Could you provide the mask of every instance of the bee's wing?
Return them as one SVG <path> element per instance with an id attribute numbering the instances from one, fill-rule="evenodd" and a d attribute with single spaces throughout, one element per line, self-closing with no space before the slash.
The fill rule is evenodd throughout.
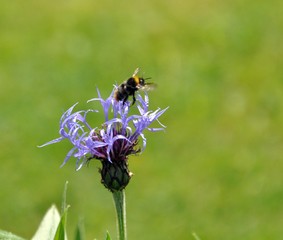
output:
<path id="1" fill-rule="evenodd" d="M 154 90 L 157 86 L 157 84 L 153 83 L 147 83 L 143 86 L 140 86 L 139 89 L 145 91 L 149 91 Z"/>
<path id="2" fill-rule="evenodd" d="M 137 68 L 134 72 L 132 76 L 135 77 L 139 71 L 139 68 Z"/>

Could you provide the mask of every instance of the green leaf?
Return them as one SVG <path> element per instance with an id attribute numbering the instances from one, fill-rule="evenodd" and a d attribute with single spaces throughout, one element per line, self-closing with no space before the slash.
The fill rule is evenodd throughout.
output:
<path id="1" fill-rule="evenodd" d="M 19 237 L 9 232 L 8 232 L 1 230 L 0 231 L 0 239 L 3 240 L 24 240 L 24 238 Z"/>
<path id="2" fill-rule="evenodd" d="M 65 230 L 65 226 L 66 214 L 63 214 L 63 215 L 60 220 L 57 230 L 55 235 L 54 240 L 67 240 L 66 232 Z"/>
<path id="3" fill-rule="evenodd" d="M 60 216 L 58 211 L 55 205 L 52 205 L 47 212 L 44 217 L 39 226 L 39 227 L 36 232 L 32 239 L 33 240 L 43 240 L 41 239 L 49 240 L 53 240 L 59 223 L 60 221 Z"/>
<path id="4" fill-rule="evenodd" d="M 67 240 L 66 224 L 67 218 L 67 213 L 69 206 L 68 204 L 67 206 L 67 189 L 68 181 L 66 181 L 62 198 L 61 215 L 60 223 L 58 225 L 54 239 L 55 240 Z"/>
<path id="5" fill-rule="evenodd" d="M 67 203 L 67 191 L 68 181 L 66 181 L 64 188 L 62 199 L 61 211 L 61 215 L 63 216 L 67 209 L 68 208 Z"/>
<path id="6" fill-rule="evenodd" d="M 195 239 L 196 240 L 201 240 L 197 234 L 193 232 L 192 234 Z"/>
<path id="7" fill-rule="evenodd" d="M 68 207 L 66 203 L 67 186 L 68 182 L 66 182 L 64 190 L 62 199 L 61 218 L 59 213 L 55 205 L 52 205 L 45 215 L 36 233 L 32 239 L 33 240 L 67 240 L 66 229 L 66 222 Z"/>
<path id="8" fill-rule="evenodd" d="M 111 238 L 108 232 L 107 231 L 105 240 L 111 240 Z"/>
<path id="9" fill-rule="evenodd" d="M 84 235 L 85 237 L 85 232 L 84 227 L 83 220 L 79 220 L 76 231 L 75 236 L 75 240 L 83 240 L 85 239 Z"/>

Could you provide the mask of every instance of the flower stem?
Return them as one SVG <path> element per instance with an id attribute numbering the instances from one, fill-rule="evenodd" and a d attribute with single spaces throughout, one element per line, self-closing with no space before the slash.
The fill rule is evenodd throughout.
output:
<path id="1" fill-rule="evenodd" d="M 123 190 L 119 191 L 113 191 L 113 197 L 116 209 L 117 215 L 118 232 L 119 236 L 118 240 L 127 240 L 126 221 L 126 210 L 125 195 L 125 191 Z"/>

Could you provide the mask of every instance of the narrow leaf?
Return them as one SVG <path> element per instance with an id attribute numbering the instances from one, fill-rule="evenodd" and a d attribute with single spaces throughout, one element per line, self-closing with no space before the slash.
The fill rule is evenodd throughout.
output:
<path id="1" fill-rule="evenodd" d="M 54 237 L 56 232 L 57 227 L 60 221 L 60 216 L 58 211 L 54 204 L 52 205 L 47 212 L 44 217 L 39 226 L 39 227 L 36 232 L 32 239 L 33 240 L 43 240 L 41 239 L 49 240 L 53 240 Z"/>
<path id="2" fill-rule="evenodd" d="M 109 232 L 108 233 L 107 231 L 105 240 L 111 240 L 111 238 Z"/>
<path id="3" fill-rule="evenodd" d="M 54 239 L 55 240 L 67 240 L 66 224 L 67 218 L 67 212 L 69 207 L 67 204 L 67 189 L 68 181 L 66 181 L 63 193 L 62 199 L 61 214 L 61 218 L 57 228 L 56 233 Z"/>
<path id="4" fill-rule="evenodd" d="M 65 240 L 68 238 L 65 238 L 65 214 L 61 217 L 61 219 L 57 229 L 54 239 L 55 240 Z"/>
<path id="5" fill-rule="evenodd" d="M 9 232 L 8 232 L 1 230 L 0 231 L 0 239 L 9 240 L 24 240 L 24 238 L 19 237 Z"/>
<path id="6" fill-rule="evenodd" d="M 192 234 L 195 239 L 196 240 L 201 240 L 197 234 L 193 232 Z"/>
<path id="7" fill-rule="evenodd" d="M 81 220 L 83 219 L 79 220 L 76 231 L 75 236 L 75 240 L 84 240 L 85 238 L 85 232 L 83 220 Z"/>
<path id="8" fill-rule="evenodd" d="M 62 199 L 61 214 L 63 216 L 67 208 L 67 191 L 68 181 L 66 181 L 64 188 Z"/>

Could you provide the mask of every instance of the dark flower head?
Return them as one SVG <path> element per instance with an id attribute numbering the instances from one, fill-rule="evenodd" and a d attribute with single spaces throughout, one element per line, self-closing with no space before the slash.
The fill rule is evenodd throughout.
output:
<path id="1" fill-rule="evenodd" d="M 91 112 L 99 112 L 96 110 L 90 110 L 72 112 L 77 103 L 67 110 L 62 116 L 60 122 L 60 137 L 44 144 L 41 147 L 62 141 L 63 139 L 67 139 L 72 143 L 73 147 L 67 154 L 62 166 L 73 156 L 77 159 L 76 165 L 78 170 L 89 161 L 96 158 L 102 162 L 102 169 L 100 170 L 102 177 L 102 183 L 111 191 L 123 189 L 129 182 L 131 174 L 128 168 L 128 156 L 134 154 L 142 152 L 146 146 L 146 139 L 143 132 L 146 129 L 153 132 L 163 130 L 165 126 L 160 123 L 158 119 L 167 109 L 158 109 L 153 112 L 148 110 L 149 99 L 146 93 L 144 99 L 139 93 L 137 97 L 137 106 L 139 114 L 129 115 L 129 102 L 117 101 L 113 98 L 114 90 L 107 99 L 103 99 L 97 88 L 98 98 L 93 98 L 87 102 L 99 101 L 103 109 L 105 120 L 101 127 L 92 128 L 86 120 L 87 115 Z M 155 120 L 162 126 L 159 128 L 148 128 Z M 139 144 L 140 137 L 142 140 L 142 144 Z"/>

